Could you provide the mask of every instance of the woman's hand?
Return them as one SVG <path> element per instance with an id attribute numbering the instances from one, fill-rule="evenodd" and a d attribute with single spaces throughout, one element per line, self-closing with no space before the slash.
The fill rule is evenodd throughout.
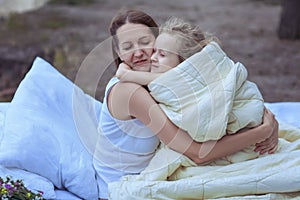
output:
<path id="1" fill-rule="evenodd" d="M 264 126 L 268 127 L 264 133 L 262 134 L 266 134 L 269 135 L 265 140 L 256 144 L 255 152 L 260 152 L 258 153 L 263 154 L 267 152 L 270 154 L 274 153 L 276 151 L 278 143 L 278 123 L 276 119 L 275 120 L 275 116 L 272 112 L 265 108 L 263 123 L 262 127 L 263 126 Z"/>
<path id="2" fill-rule="evenodd" d="M 121 63 L 118 68 L 117 72 L 116 73 L 116 77 L 120 79 L 122 81 L 125 76 L 131 69 L 127 64 L 123 63 Z"/>

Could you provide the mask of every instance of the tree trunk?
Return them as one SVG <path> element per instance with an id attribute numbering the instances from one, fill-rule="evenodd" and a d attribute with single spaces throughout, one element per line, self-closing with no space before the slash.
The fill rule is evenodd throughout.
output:
<path id="1" fill-rule="evenodd" d="M 300 39 L 300 0 L 284 0 L 282 4 L 282 10 L 281 15 L 278 32 L 278 35 L 280 39 Z"/>

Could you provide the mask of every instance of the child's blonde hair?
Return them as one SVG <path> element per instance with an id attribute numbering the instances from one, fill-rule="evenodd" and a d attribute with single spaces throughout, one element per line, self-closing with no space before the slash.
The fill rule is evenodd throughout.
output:
<path id="1" fill-rule="evenodd" d="M 170 17 L 164 24 L 160 26 L 160 34 L 163 33 L 168 33 L 175 36 L 178 40 L 180 43 L 180 47 L 177 53 L 181 62 L 196 53 L 202 50 L 202 48 L 206 46 L 209 42 L 214 41 L 218 42 L 217 38 L 213 36 L 203 32 L 198 26 L 194 26 L 187 22 L 182 19 L 175 17 Z"/>

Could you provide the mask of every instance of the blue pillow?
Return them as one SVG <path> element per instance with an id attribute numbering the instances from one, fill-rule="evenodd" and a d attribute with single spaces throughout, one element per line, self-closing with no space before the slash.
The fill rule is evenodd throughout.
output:
<path id="1" fill-rule="evenodd" d="M 100 112 L 101 103 L 84 93 L 82 90 L 61 74 L 52 66 L 44 60 L 40 58 L 36 58 L 32 67 L 19 86 L 13 99 L 6 113 L 6 117 L 3 130 L 3 136 L 0 145 L 0 164 L 6 167 L 11 167 L 23 169 L 40 175 L 50 180 L 58 189 L 66 189 L 80 197 L 86 199 L 97 199 L 98 195 L 97 182 L 95 176 L 95 171 L 93 167 L 92 156 L 97 135 L 97 124 L 96 113 Z"/>

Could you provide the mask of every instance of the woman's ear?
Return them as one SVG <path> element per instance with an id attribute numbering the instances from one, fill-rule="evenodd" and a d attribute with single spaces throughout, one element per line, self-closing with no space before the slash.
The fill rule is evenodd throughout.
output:
<path id="1" fill-rule="evenodd" d="M 120 58 L 122 61 L 123 59 L 121 57 L 121 55 L 118 47 L 115 41 L 113 39 L 112 44 L 113 52 L 114 56 L 116 56 Z"/>
<path id="2" fill-rule="evenodd" d="M 123 60 L 122 57 L 122 56 L 118 47 L 114 46 L 114 49 L 116 53 L 121 60 Z"/>
<path id="3" fill-rule="evenodd" d="M 123 60 L 123 56 L 120 52 L 118 48 L 115 48 L 115 51 L 118 56 L 123 63 L 124 58 Z"/>

